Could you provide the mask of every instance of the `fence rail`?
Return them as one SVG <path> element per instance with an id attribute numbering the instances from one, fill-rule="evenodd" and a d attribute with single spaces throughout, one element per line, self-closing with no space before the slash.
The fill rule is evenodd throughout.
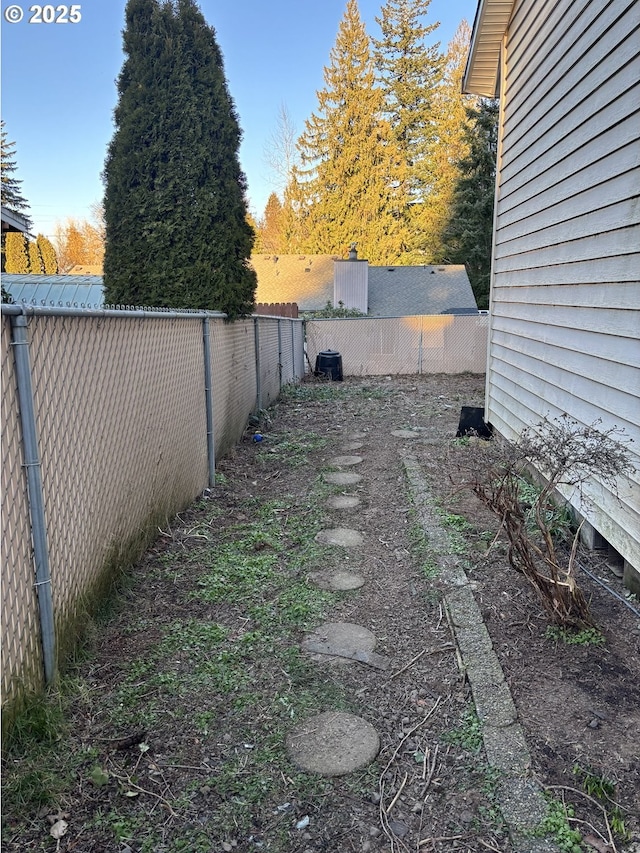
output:
<path id="1" fill-rule="evenodd" d="M 158 523 L 191 503 L 212 482 L 215 460 L 241 437 L 250 413 L 269 404 L 286 384 L 304 375 L 302 320 L 255 317 L 228 324 L 221 315 L 170 312 L 61 309 L 3 306 L 1 331 L 2 379 L 2 647 L 1 680 L 3 707 L 11 706 L 24 690 L 38 689 L 51 675 L 51 666 L 43 667 L 43 660 L 56 658 L 70 641 L 83 608 L 100 594 L 116 562 L 142 549 Z M 52 608 L 54 631 L 41 626 L 47 600 Z M 36 445 L 33 453 L 25 443 L 31 431 Z"/>

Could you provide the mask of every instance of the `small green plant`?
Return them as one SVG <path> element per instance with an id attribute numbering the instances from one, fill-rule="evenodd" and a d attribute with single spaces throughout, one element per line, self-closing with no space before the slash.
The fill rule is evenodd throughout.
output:
<path id="1" fill-rule="evenodd" d="M 573 807 L 562 802 L 550 795 L 546 794 L 548 813 L 534 834 L 539 837 L 551 836 L 563 853 L 583 853 L 581 833 L 571 828 L 569 821 L 576 815 Z"/>
<path id="2" fill-rule="evenodd" d="M 606 641 L 604 635 L 596 628 L 586 628 L 578 630 L 574 630 L 557 626 L 548 626 L 544 635 L 546 639 L 556 642 L 562 642 L 568 645 L 595 646 L 599 647 L 605 644 Z"/>
<path id="3" fill-rule="evenodd" d="M 605 776 L 586 769 L 577 764 L 573 768 L 573 774 L 580 779 L 583 791 L 589 796 L 600 801 L 606 813 L 612 832 L 626 841 L 629 835 L 625 825 L 624 815 L 618 804 L 614 801 L 615 793 L 615 784 Z"/>
<path id="4" fill-rule="evenodd" d="M 468 707 L 464 712 L 459 726 L 444 733 L 442 738 L 445 742 L 457 745 L 469 752 L 475 754 L 479 753 L 483 743 L 482 726 L 474 707 Z"/>

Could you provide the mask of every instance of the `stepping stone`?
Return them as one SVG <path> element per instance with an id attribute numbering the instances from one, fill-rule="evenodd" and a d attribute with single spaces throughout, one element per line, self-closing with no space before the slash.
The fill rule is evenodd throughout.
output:
<path id="1" fill-rule="evenodd" d="M 361 449 L 363 447 L 363 443 L 359 441 L 355 441 L 342 445 L 341 449 L 346 452 L 349 451 L 353 451 Z"/>
<path id="2" fill-rule="evenodd" d="M 335 495 L 328 498 L 326 502 L 326 506 L 332 509 L 348 509 L 353 508 L 360 504 L 361 502 L 359 497 L 352 495 Z"/>
<path id="3" fill-rule="evenodd" d="M 369 652 L 374 650 L 376 643 L 375 635 L 370 631 L 362 626 L 351 623 L 326 623 L 321 625 L 303 640 L 301 646 L 303 650 L 312 654 L 312 659 L 318 662 L 324 662 L 328 660 L 340 664 L 350 663 L 349 658 L 353 659 L 353 654 L 359 651 Z"/>
<path id="4" fill-rule="evenodd" d="M 356 441 L 367 437 L 367 434 L 363 432 L 350 433 L 349 438 Z"/>
<path id="5" fill-rule="evenodd" d="M 347 547 L 357 547 L 362 545 L 364 540 L 362 535 L 357 531 L 347 528 L 335 528 L 320 531 L 314 538 L 317 543 L 325 545 L 333 545 Z"/>
<path id="6" fill-rule="evenodd" d="M 365 767 L 374 760 L 380 749 L 380 742 L 377 731 L 365 720 L 347 712 L 329 711 L 310 718 L 299 725 L 286 737 L 287 750 L 292 761 L 303 770 L 327 776 L 341 776 Z"/>
<path id="7" fill-rule="evenodd" d="M 359 662 L 381 670 L 387 670 L 390 664 L 389 658 L 385 657 L 374 652 L 376 642 L 374 634 L 364 627 L 350 623 L 325 623 L 318 628 L 301 643 L 302 649 L 310 653 L 314 661 L 343 665 L 353 662 Z"/>
<path id="8" fill-rule="evenodd" d="M 359 464 L 363 461 L 363 457 L 355 455 L 342 455 L 333 458 L 330 462 L 333 466 L 341 467 L 350 466 Z"/>
<path id="9" fill-rule="evenodd" d="M 361 588 L 365 584 L 365 579 L 356 573 L 344 570 L 338 570 L 332 573 L 328 572 L 319 572 L 311 573 L 308 577 L 310 581 L 321 589 L 337 591 L 347 591 Z"/>
<path id="10" fill-rule="evenodd" d="M 353 485 L 359 482 L 363 479 L 361 475 L 349 472 L 333 472 L 329 473 L 325 473 L 321 476 L 326 483 L 338 485 Z"/>
<path id="11" fill-rule="evenodd" d="M 411 439 L 415 439 L 420 437 L 420 433 L 413 430 L 395 430 L 391 432 L 392 436 L 400 438 Z"/>

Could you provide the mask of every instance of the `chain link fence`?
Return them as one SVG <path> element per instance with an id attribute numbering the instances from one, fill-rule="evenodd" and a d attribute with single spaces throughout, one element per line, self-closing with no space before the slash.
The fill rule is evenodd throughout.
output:
<path id="1" fill-rule="evenodd" d="M 307 353 L 312 366 L 317 356 L 320 351 L 335 350 L 341 353 L 344 376 L 398 375 L 444 373 L 484 373 L 486 369 L 489 321 L 488 315 L 426 315 L 382 319 L 376 318 L 318 319 L 308 320 L 306 325 Z"/>
<path id="2" fill-rule="evenodd" d="M 211 483 L 214 460 L 211 451 L 220 456 L 242 436 L 250 413 L 272 402 L 283 384 L 303 376 L 302 321 L 256 317 L 228 324 L 221 316 L 137 311 L 90 311 L 3 307 L 2 322 L 2 665 L 1 682 L 3 707 L 8 707 L 24 692 L 42 687 L 46 632 L 40 625 L 39 595 L 50 595 L 54 616 L 56 653 L 61 656 L 74 641 L 76 624 L 103 592 L 118 564 L 136 558 L 160 522 L 186 506 Z M 25 473 L 24 418 L 15 367 L 16 327 L 25 317 L 30 386 L 44 517 L 43 532 L 34 515 L 33 485 Z M 45 543 L 50 581 L 36 581 L 40 533 Z"/>

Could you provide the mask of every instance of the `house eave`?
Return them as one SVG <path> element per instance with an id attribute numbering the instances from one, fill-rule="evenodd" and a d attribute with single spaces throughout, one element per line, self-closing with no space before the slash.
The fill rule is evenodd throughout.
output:
<path id="1" fill-rule="evenodd" d="M 463 94 L 472 94 L 490 98 L 498 97 L 500 84 L 499 76 L 500 52 L 502 43 L 514 6 L 514 0 L 479 0 L 473 27 L 470 48 L 463 80 L 462 88 Z"/>

